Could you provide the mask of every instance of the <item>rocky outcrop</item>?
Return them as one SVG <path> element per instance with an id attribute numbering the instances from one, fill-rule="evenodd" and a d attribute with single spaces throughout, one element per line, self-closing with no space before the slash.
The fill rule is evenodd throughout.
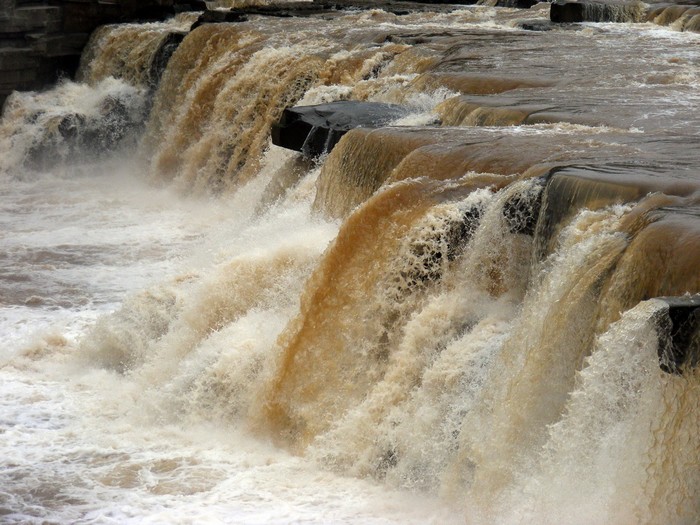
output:
<path id="1" fill-rule="evenodd" d="M 408 114 L 408 109 L 402 106 L 380 103 L 353 101 L 340 101 L 321 105 L 294 107 L 285 109 L 280 120 L 272 128 L 272 143 L 278 146 L 298 151 L 308 157 L 315 157 L 329 152 L 349 130 L 360 127 L 367 128 L 379 127 Z"/>
<path id="2" fill-rule="evenodd" d="M 461 1 L 449 0 L 426 0 L 418 2 L 395 0 L 315 0 L 311 2 L 286 2 L 257 6 L 249 6 L 231 9 L 232 12 L 244 14 L 282 17 L 299 16 L 307 16 L 348 9 L 355 10 L 367 10 L 380 9 L 384 11 L 399 15 L 420 11 L 451 10 L 458 9 L 460 5 L 475 4 L 477 0 L 465 0 Z"/>
<path id="3" fill-rule="evenodd" d="M 542 260 L 554 251 L 557 234 L 562 227 L 583 208 L 598 209 L 603 207 L 626 202 L 637 202 L 649 194 L 656 193 L 682 198 L 691 196 L 699 190 L 697 182 L 690 180 L 674 179 L 673 177 L 661 176 L 653 170 L 647 170 L 640 166 L 601 165 L 579 166 L 558 166 L 551 171 L 545 191 L 546 204 L 540 215 L 537 225 L 535 254 L 538 260 Z"/>
<path id="4" fill-rule="evenodd" d="M 598 2 L 594 1 L 577 2 L 565 0 L 552 3 L 550 10 L 550 18 L 552 22 L 559 23 L 602 22 L 641 22 L 645 17 L 646 5 L 637 1 Z"/>
<path id="5" fill-rule="evenodd" d="M 61 77 L 73 77 L 78 67 L 81 53 L 92 31 L 100 25 L 119 22 L 161 20 L 179 11 L 205 8 L 205 2 L 198 0 L 116 0 L 109 2 L 98 0 L 63 0 L 57 1 L 15 0 L 0 0 L 0 108 L 8 95 L 15 90 L 34 90 L 43 88 L 54 83 Z"/>
<path id="6" fill-rule="evenodd" d="M 182 33 L 172 32 L 167 35 L 152 58 L 148 78 L 148 84 L 154 91 L 157 87 L 171 57 L 179 45 L 184 39 L 187 33 Z"/>
<path id="7" fill-rule="evenodd" d="M 700 361 L 700 295 L 680 297 L 665 297 L 659 298 L 668 304 L 668 309 L 661 312 L 656 320 L 659 327 L 659 345 L 658 350 L 660 366 L 666 373 L 681 374 L 684 369 L 696 367 Z"/>
<path id="8" fill-rule="evenodd" d="M 700 32 L 700 2 L 696 0 L 681 0 L 661 4 L 649 5 L 636 1 L 621 0 L 593 1 L 558 0 L 552 3 L 550 10 L 550 21 L 555 23 L 606 22 L 649 22 L 664 26 L 673 26 L 675 30 L 684 31 Z M 534 26 L 536 30 L 541 30 L 547 26 L 540 24 Z"/>
<path id="9" fill-rule="evenodd" d="M 22 152 L 24 167 L 34 170 L 42 170 L 67 162 L 73 162 L 87 158 L 94 159 L 113 152 L 119 148 L 133 146 L 141 132 L 147 109 L 147 98 L 143 90 L 139 92 L 134 88 L 131 93 L 106 92 L 90 106 L 76 112 L 75 108 L 56 106 L 49 112 L 38 110 L 28 112 L 18 111 L 12 117 L 22 116 L 22 122 L 15 121 L 25 133 L 19 133 L 13 147 L 17 153 Z M 23 134 L 26 140 L 20 140 Z"/>

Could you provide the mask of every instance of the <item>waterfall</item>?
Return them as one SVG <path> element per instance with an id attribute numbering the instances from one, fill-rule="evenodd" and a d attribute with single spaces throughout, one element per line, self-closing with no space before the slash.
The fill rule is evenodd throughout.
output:
<path id="1" fill-rule="evenodd" d="M 282 18 L 256 15 L 234 23 L 205 23 L 189 30 L 198 15 L 179 15 L 166 23 L 106 25 L 92 35 L 77 78 L 43 92 L 12 94 L 0 123 L 0 176 L 3 180 L 0 326 L 10 341 L 0 354 L 4 400 L 0 405 L 7 460 L 0 472 L 0 515 L 10 523 L 144 521 L 371 523 L 694 523 L 700 515 L 700 400 L 696 325 L 668 329 L 673 301 L 692 301 L 700 293 L 697 140 L 695 36 L 640 27 L 598 25 L 538 32 L 514 29 L 524 16 L 541 17 L 543 13 L 480 6 L 393 13 L 376 9 Z M 272 145 L 269 132 L 287 107 L 337 101 L 399 103 L 406 111 L 387 125 L 349 129 L 331 151 L 316 157 Z M 607 19 L 641 20 L 642 8 L 636 5 L 599 7 Z M 687 329 L 690 348 L 671 367 L 662 354 Z"/>

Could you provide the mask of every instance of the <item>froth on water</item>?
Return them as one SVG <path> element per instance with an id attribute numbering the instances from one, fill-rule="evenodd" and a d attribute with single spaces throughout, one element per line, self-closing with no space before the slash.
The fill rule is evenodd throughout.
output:
<path id="1" fill-rule="evenodd" d="M 235 24 L 206 24 L 190 32 L 187 16 L 162 24 L 107 26 L 94 34 L 83 61 L 80 82 L 65 81 L 50 91 L 10 96 L 0 128 L 0 234 L 1 424 L 0 521 L 11 523 L 659 523 L 692 524 L 700 513 L 698 371 L 685 363 L 672 375 L 659 367 L 660 325 L 669 305 L 653 297 L 700 292 L 696 269 L 700 249 L 693 141 L 694 69 L 689 35 L 657 36 L 658 29 L 589 25 L 579 30 L 527 33 L 516 28 L 520 12 L 483 7 L 400 16 L 378 10 L 282 20 L 259 18 Z M 286 106 L 345 99 L 404 103 L 411 114 L 385 128 L 352 130 L 325 157 L 311 158 L 270 145 L 268 130 Z M 163 71 L 154 70 L 174 32 L 187 32 Z"/>

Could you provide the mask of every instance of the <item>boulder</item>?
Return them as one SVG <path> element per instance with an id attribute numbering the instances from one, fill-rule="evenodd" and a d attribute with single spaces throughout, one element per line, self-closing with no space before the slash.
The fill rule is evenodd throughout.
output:
<path id="1" fill-rule="evenodd" d="M 278 123 L 272 126 L 272 141 L 275 145 L 300 152 L 308 157 L 315 157 L 331 151 L 345 133 L 357 127 L 371 128 L 383 126 L 410 113 L 407 107 L 382 103 L 351 101 L 340 101 L 321 105 L 294 107 L 285 109 Z"/>
<path id="2" fill-rule="evenodd" d="M 661 369 L 668 373 L 675 374 L 681 374 L 684 369 L 696 367 L 700 361 L 700 295 L 679 297 L 664 297 L 658 298 L 668 304 L 668 310 L 663 310 L 656 320 L 659 330 L 659 345 L 658 349 L 659 361 Z"/>

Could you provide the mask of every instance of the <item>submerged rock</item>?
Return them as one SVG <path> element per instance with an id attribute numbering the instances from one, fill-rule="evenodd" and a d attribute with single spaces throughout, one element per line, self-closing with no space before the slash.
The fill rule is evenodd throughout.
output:
<path id="1" fill-rule="evenodd" d="M 157 87 L 171 57 L 185 37 L 186 33 L 171 32 L 167 35 L 158 48 L 151 61 L 148 77 L 148 83 L 149 87 L 155 90 Z"/>
<path id="2" fill-rule="evenodd" d="M 24 165 L 32 169 L 45 169 L 65 161 L 74 161 L 86 158 L 98 158 L 119 148 L 134 145 L 143 125 L 146 107 L 145 99 L 137 96 L 128 97 L 108 96 L 101 100 L 95 112 L 70 112 L 51 116 L 42 111 L 31 116 L 27 119 L 42 129 L 25 152 Z"/>
<path id="3" fill-rule="evenodd" d="M 343 136 L 352 129 L 360 127 L 370 128 L 380 127 L 408 114 L 409 110 L 405 107 L 391 104 L 353 101 L 340 101 L 321 105 L 294 107 L 285 109 L 279 122 L 272 126 L 272 143 L 278 146 L 301 152 L 308 157 L 314 157 L 330 152 Z"/>

